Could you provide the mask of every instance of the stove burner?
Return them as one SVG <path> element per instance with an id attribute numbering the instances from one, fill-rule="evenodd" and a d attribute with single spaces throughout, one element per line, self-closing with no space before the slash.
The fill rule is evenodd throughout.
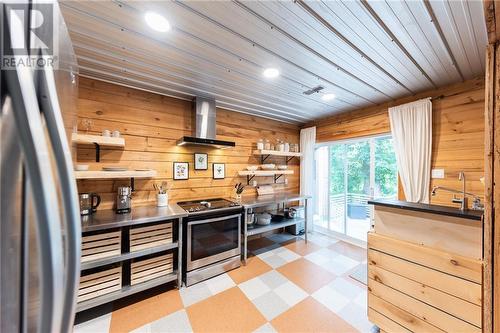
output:
<path id="1" fill-rule="evenodd" d="M 226 199 L 220 198 L 216 198 L 212 199 L 208 199 L 191 201 L 178 202 L 177 204 L 182 208 L 188 212 L 191 213 L 203 211 L 208 211 L 239 206 L 239 204 Z"/>

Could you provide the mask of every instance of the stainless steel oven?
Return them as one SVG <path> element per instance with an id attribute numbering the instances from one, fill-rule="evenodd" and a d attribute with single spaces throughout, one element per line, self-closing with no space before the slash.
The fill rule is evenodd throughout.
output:
<path id="1" fill-rule="evenodd" d="M 221 274 L 229 270 L 240 266 L 241 262 L 241 207 L 237 206 L 190 213 L 183 223 L 185 229 L 183 245 L 185 254 L 184 279 L 187 286 L 204 280 L 213 276 Z"/>

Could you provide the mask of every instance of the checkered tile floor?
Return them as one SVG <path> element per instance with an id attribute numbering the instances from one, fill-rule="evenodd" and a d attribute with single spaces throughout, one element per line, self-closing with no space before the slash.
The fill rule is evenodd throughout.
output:
<path id="1" fill-rule="evenodd" d="M 134 332 L 139 333 L 178 332 L 370 332 L 373 325 L 366 318 L 366 286 L 348 276 L 366 261 L 366 250 L 319 234 L 312 234 L 308 243 L 287 234 L 275 234 L 254 240 L 248 244 L 252 255 L 245 266 L 190 287 L 162 293 L 115 310 L 107 314 L 76 325 L 75 332 Z"/>

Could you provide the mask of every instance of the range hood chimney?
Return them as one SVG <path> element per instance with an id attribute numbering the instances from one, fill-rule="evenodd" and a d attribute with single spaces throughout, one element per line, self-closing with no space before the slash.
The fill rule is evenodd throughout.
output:
<path id="1" fill-rule="evenodd" d="M 215 100 L 201 97 L 197 97 L 194 99 L 195 105 L 194 115 L 195 131 L 194 136 L 184 136 L 177 141 L 177 145 L 200 145 L 209 146 L 220 149 L 225 148 L 230 148 L 235 146 L 235 142 L 228 141 L 216 140 L 216 113 Z"/>

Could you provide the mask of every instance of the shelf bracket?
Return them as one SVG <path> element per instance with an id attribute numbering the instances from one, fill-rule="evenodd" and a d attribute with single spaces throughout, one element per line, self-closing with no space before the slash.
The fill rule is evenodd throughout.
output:
<path id="1" fill-rule="evenodd" d="M 269 155 L 261 155 L 261 164 L 265 164 L 264 163 L 266 160 L 267 159 L 271 156 Z"/>
<path id="2" fill-rule="evenodd" d="M 100 145 L 98 143 L 94 142 L 96 152 L 95 159 L 96 162 L 100 162 Z"/>
<path id="3" fill-rule="evenodd" d="M 247 185 L 250 185 L 250 181 L 255 177 L 255 175 L 249 176 L 248 174 L 247 176 Z"/>
<path id="4" fill-rule="evenodd" d="M 287 157 L 286 159 L 286 163 L 284 164 L 288 164 L 294 157 L 294 156 L 290 157 Z"/>
<path id="5" fill-rule="evenodd" d="M 135 179 L 136 178 L 132 177 L 130 179 L 130 184 L 131 192 L 134 192 L 135 190 Z"/>
<path id="6" fill-rule="evenodd" d="M 282 176 L 284 175 L 282 174 L 278 175 L 274 175 L 274 183 L 276 183 L 278 179 Z"/>

